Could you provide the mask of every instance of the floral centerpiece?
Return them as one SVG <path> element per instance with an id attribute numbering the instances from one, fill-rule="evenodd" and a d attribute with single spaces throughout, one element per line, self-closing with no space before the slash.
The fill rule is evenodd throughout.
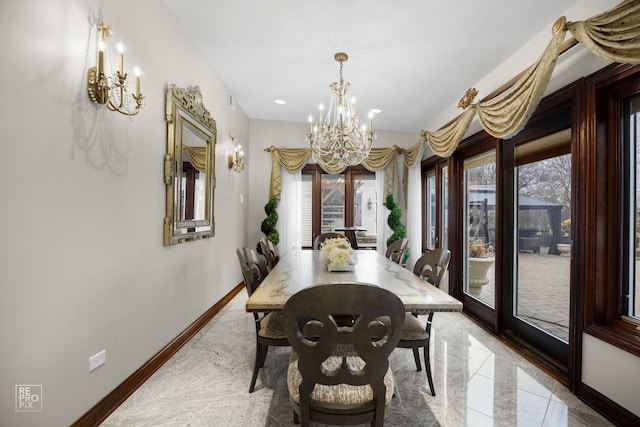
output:
<path id="1" fill-rule="evenodd" d="M 322 243 L 320 247 L 320 261 L 327 265 L 327 269 L 330 271 L 354 271 L 354 266 L 358 261 L 356 251 L 351 248 L 349 240 L 345 238 L 329 238 Z"/>

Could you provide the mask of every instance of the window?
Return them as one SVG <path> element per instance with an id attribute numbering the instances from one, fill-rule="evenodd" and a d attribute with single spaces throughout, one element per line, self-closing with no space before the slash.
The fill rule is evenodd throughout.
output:
<path id="1" fill-rule="evenodd" d="M 638 265 L 640 258 L 640 172 L 640 94 L 623 100 L 623 133 L 622 140 L 623 172 L 622 176 L 623 188 L 622 208 L 623 216 L 623 254 L 624 258 L 620 299 L 620 314 L 622 319 L 632 320 L 636 322 L 640 322 L 640 298 L 638 294 Z M 627 175 L 629 179 L 624 179 Z"/>
<path id="2" fill-rule="evenodd" d="M 576 180 L 583 200 L 579 207 L 584 211 L 585 224 L 575 224 L 579 228 L 573 237 L 585 239 L 573 247 L 584 260 L 584 274 L 580 279 L 584 282 L 585 308 L 585 329 L 589 334 L 640 357 L 640 345 L 638 341 L 640 322 L 638 304 L 637 269 L 638 255 L 638 211 L 640 207 L 638 177 L 640 173 L 638 131 L 638 121 L 640 109 L 640 66 L 618 65 L 604 70 L 602 74 L 593 76 L 587 83 L 594 85 L 596 97 L 595 120 L 592 133 L 587 133 L 587 147 L 578 159 L 580 166 Z M 592 203 L 596 211 L 591 216 L 588 208 Z"/>
<path id="3" fill-rule="evenodd" d="M 463 168 L 464 172 L 465 222 L 466 227 L 464 253 L 465 264 L 464 281 L 464 292 L 493 308 L 495 304 L 495 279 L 494 256 L 496 224 L 495 220 L 496 206 L 496 153 L 494 149 L 486 153 L 464 160 Z"/>
<path id="4" fill-rule="evenodd" d="M 448 245 L 448 181 L 448 170 L 446 165 L 446 161 L 440 161 L 436 163 L 431 161 L 423 164 L 422 168 L 423 192 L 423 250 L 432 249 L 438 247 L 448 248 Z"/>
<path id="5" fill-rule="evenodd" d="M 425 199 L 426 205 L 425 227 L 426 233 L 426 248 L 432 249 L 436 247 L 436 233 L 437 229 L 436 214 L 436 175 L 435 170 L 432 170 L 427 173 L 425 185 L 426 189 Z"/>

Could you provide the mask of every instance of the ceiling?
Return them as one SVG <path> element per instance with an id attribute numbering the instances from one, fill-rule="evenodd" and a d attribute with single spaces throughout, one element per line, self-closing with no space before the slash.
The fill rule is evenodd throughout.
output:
<path id="1" fill-rule="evenodd" d="M 357 97 L 357 108 L 362 120 L 372 108 L 382 109 L 374 121 L 374 128 L 394 131 L 417 132 L 443 109 L 457 102 L 466 90 L 477 83 L 534 36 L 547 28 L 551 37 L 551 25 L 577 0 L 537 0 L 533 1 L 495 0 L 446 0 L 328 0 L 312 2 L 308 0 L 163 0 L 188 35 L 200 49 L 249 118 L 302 122 L 306 122 L 310 113 L 317 114 L 319 103 L 327 105 L 331 94 L 329 84 L 338 79 L 339 65 L 333 58 L 336 52 L 345 52 L 350 56 L 343 69 L 344 80 L 352 84 L 348 95 Z M 286 105 L 276 105 L 275 99 L 286 100 Z"/>

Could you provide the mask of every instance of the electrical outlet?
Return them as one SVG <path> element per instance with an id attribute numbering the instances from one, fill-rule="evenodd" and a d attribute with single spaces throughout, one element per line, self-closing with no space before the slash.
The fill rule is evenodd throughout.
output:
<path id="1" fill-rule="evenodd" d="M 106 350 L 103 350 L 98 353 L 94 355 L 89 358 L 89 372 L 91 372 L 98 368 L 106 363 Z"/>

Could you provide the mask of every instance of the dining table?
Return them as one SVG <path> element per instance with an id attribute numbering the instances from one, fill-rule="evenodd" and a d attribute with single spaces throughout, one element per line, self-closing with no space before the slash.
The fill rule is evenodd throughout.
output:
<path id="1" fill-rule="evenodd" d="M 320 250 L 289 250 L 278 262 L 248 299 L 245 305 L 246 312 L 277 312 L 282 310 L 289 297 L 304 288 L 318 284 L 338 284 L 348 282 L 368 283 L 388 290 L 397 295 L 404 304 L 406 311 L 419 314 L 427 314 L 433 312 L 458 312 L 462 310 L 462 303 L 442 290 L 430 284 L 407 269 L 393 262 L 375 250 L 356 250 L 358 262 L 353 267 L 353 271 L 328 271 L 327 266 L 320 259 Z"/>

